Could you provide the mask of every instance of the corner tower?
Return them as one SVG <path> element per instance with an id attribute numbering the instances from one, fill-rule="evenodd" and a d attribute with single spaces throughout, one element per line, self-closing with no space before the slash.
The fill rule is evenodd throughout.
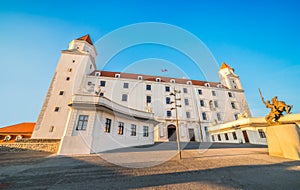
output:
<path id="1" fill-rule="evenodd" d="M 243 89 L 241 85 L 240 79 L 238 75 L 234 73 L 234 69 L 228 65 L 224 62 L 223 62 L 220 68 L 219 72 L 220 80 L 221 84 L 222 84 L 230 89 L 244 90 Z"/>
<path id="2" fill-rule="evenodd" d="M 95 48 L 89 35 L 86 35 L 81 37 L 70 42 L 68 50 L 62 50 L 61 56 L 58 63 L 56 70 L 53 77 L 41 110 L 33 133 L 32 138 L 55 139 L 60 139 L 62 137 L 69 118 L 69 109 L 68 104 L 71 100 L 73 95 L 80 92 L 82 82 L 86 76 L 96 70 L 96 65 L 95 60 L 97 53 Z"/>

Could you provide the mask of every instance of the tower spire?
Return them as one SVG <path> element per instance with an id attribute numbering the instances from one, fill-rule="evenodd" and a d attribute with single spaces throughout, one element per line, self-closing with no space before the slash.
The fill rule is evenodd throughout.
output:
<path id="1" fill-rule="evenodd" d="M 79 38 L 76 39 L 79 40 L 85 41 L 92 45 L 93 45 L 93 43 L 91 39 L 89 34 L 85 35 Z"/>

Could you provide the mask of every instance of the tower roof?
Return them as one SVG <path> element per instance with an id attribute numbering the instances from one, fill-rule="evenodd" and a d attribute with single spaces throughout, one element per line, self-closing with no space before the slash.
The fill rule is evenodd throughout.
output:
<path id="1" fill-rule="evenodd" d="M 89 35 L 89 34 L 86 35 L 81 37 L 76 40 L 82 40 L 87 42 L 92 45 L 93 45 L 93 43 Z"/>
<path id="2" fill-rule="evenodd" d="M 223 62 L 220 68 L 220 70 L 225 69 L 225 68 L 232 69 L 234 72 L 234 69 L 228 65 L 224 62 Z"/>

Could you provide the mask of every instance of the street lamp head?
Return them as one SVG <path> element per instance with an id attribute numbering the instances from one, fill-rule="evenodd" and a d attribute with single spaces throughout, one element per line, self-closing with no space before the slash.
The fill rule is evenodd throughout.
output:
<path id="1" fill-rule="evenodd" d="M 171 104 L 176 103 L 174 101 L 170 101 L 169 104 Z"/>
<path id="2" fill-rule="evenodd" d="M 171 92 L 173 93 L 168 94 L 171 96 L 175 96 L 175 93 Z"/>
<path id="3" fill-rule="evenodd" d="M 173 107 L 171 108 L 170 109 L 170 110 L 174 110 L 176 108 Z"/>

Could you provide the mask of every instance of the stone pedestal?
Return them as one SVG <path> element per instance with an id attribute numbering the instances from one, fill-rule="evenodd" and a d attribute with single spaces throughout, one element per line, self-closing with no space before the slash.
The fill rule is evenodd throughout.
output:
<path id="1" fill-rule="evenodd" d="M 300 160 L 300 128 L 295 124 L 284 124 L 282 125 L 270 126 L 266 128 L 266 132 L 268 147 L 270 157 L 271 156 L 275 156 L 287 158 L 296 160 Z"/>

